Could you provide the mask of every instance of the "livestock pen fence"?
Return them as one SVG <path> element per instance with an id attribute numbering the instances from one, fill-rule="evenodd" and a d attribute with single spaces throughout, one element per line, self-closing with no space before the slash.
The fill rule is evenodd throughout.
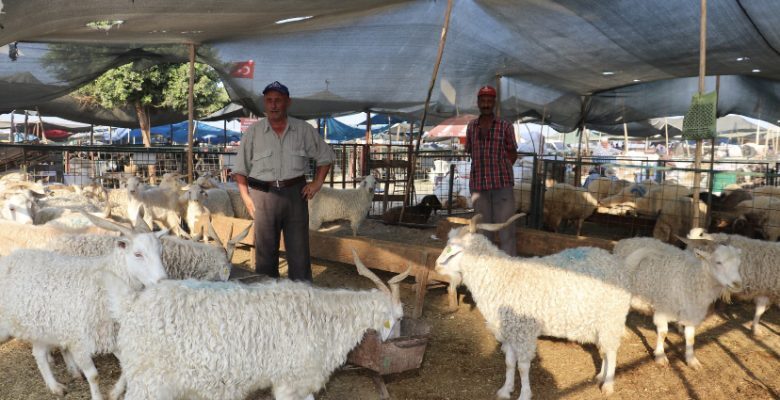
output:
<path id="1" fill-rule="evenodd" d="M 609 188 L 600 190 L 596 196 L 599 203 L 586 220 L 582 235 L 616 238 L 639 235 L 651 235 L 663 208 L 666 217 L 680 209 L 672 206 L 677 198 L 690 195 L 694 176 L 693 161 L 688 158 L 661 160 L 644 157 L 556 157 L 522 154 L 515 166 L 515 196 L 519 209 L 529 214 L 525 223 L 529 228 L 544 228 L 544 201 L 554 196 L 556 182 L 581 187 L 600 176 L 602 185 L 609 181 Z M 335 161 L 326 179 L 326 185 L 337 188 L 355 188 L 367 174 L 373 174 L 379 180 L 370 214 L 379 216 L 389 208 L 403 204 L 416 204 L 425 195 L 435 194 L 444 205 L 443 215 L 470 209 L 469 177 L 470 159 L 465 153 L 446 151 L 421 151 L 412 158 L 413 148 L 410 144 L 331 144 L 335 154 Z M 37 180 L 87 185 L 102 176 L 100 183 L 107 187 L 117 187 L 122 174 L 159 177 L 166 172 L 187 172 L 187 149 L 179 146 L 67 146 L 24 144 L 0 144 L 0 172 L 21 169 L 27 171 Z M 723 190 L 734 184 L 747 189 L 762 187 L 763 193 L 742 193 L 744 200 L 755 199 L 746 221 L 740 220 L 743 232 L 752 236 L 769 236 L 766 231 L 780 228 L 780 203 L 778 172 L 779 162 L 772 160 L 729 159 L 725 160 L 704 160 L 701 169 L 702 226 L 717 229 L 734 226 L 736 201 L 724 202 Z M 195 148 L 194 155 L 195 177 L 207 173 L 223 182 L 231 181 L 230 172 L 235 160 L 235 149 Z M 677 182 L 675 186 L 664 185 L 666 190 L 662 197 L 653 201 L 649 208 L 638 207 L 636 201 L 654 186 L 646 184 L 627 189 L 625 185 L 648 181 Z M 623 189 L 629 190 L 627 197 L 606 205 Z M 676 215 L 679 221 L 689 223 L 691 215 Z M 573 229 L 562 226 L 563 231 L 574 233 Z M 313 177 L 314 163 L 307 174 Z"/>
<path id="2" fill-rule="evenodd" d="M 406 203 L 412 205 L 425 195 L 436 194 L 451 211 L 458 197 L 464 198 L 468 191 L 468 159 L 467 155 L 444 151 L 423 151 L 412 157 L 413 146 L 409 144 L 330 144 L 335 154 L 335 161 L 326 179 L 326 185 L 337 188 L 355 188 L 365 175 L 372 174 L 377 177 L 378 183 L 371 215 L 380 215 L 388 208 Z M 187 173 L 187 152 L 184 146 L 156 146 L 148 148 L 135 145 L 122 145 L 116 146 L 94 145 L 67 146 L 53 145 L 0 143 L 0 171 L 22 170 L 27 172 L 36 180 L 81 185 L 91 184 L 98 176 L 101 184 L 107 187 L 119 187 L 121 176 L 131 174 L 147 178 L 151 175 L 157 178 L 168 172 Z M 230 173 L 235 161 L 235 148 L 200 147 L 193 150 L 195 177 L 208 174 L 225 183 L 231 180 Z M 415 162 L 413 185 L 408 191 L 409 175 L 412 170 L 411 159 Z M 316 166 L 312 163 L 307 174 L 309 178 L 313 177 Z"/>
<path id="3" fill-rule="evenodd" d="M 659 160 L 642 157 L 606 157 L 558 158 L 525 156 L 521 163 L 530 170 L 521 175 L 515 193 L 518 207 L 529 214 L 525 224 L 532 228 L 543 228 L 545 201 L 567 201 L 571 213 L 587 214 L 582 235 L 616 239 L 638 235 L 664 237 L 674 240 L 672 235 L 678 234 L 691 227 L 693 220 L 693 204 L 692 199 L 695 171 L 692 159 Z M 779 163 L 773 160 L 724 159 L 704 161 L 700 169 L 700 226 L 709 230 L 739 233 L 754 237 L 774 238 L 773 230 L 780 230 L 780 181 L 777 174 Z M 596 203 L 588 202 L 584 196 L 574 196 L 571 191 L 555 196 L 555 191 L 572 190 L 557 183 L 565 183 L 586 192 L 588 188 Z M 564 223 L 559 228 L 568 233 L 575 233 L 574 229 Z M 547 204 L 548 210 L 558 206 L 553 204 Z"/>

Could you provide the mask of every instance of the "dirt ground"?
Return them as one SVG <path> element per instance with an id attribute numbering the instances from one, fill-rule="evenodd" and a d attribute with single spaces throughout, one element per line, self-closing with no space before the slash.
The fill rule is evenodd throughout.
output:
<path id="1" fill-rule="evenodd" d="M 670 366 L 656 366 L 651 356 L 656 337 L 650 317 L 630 313 L 625 336 L 619 352 L 614 399 L 780 399 L 780 312 L 775 308 L 769 309 L 762 320 L 765 336 L 757 338 L 752 336 L 746 324 L 752 317 L 752 305 L 744 303 L 725 304 L 717 303 L 712 314 L 697 331 L 696 353 L 704 368 L 698 371 L 685 366 L 683 336 L 672 327 L 666 343 Z M 493 399 L 504 378 L 503 355 L 494 338 L 486 329 L 483 318 L 465 290 L 460 291 L 460 305 L 455 313 L 447 312 L 446 290 L 443 286 L 431 288 L 427 297 L 423 318 L 433 326 L 422 368 L 386 379 L 391 399 L 441 400 Z M 601 362 L 595 347 L 542 337 L 531 371 L 533 399 L 599 399 L 601 395 L 593 378 Z M 0 400 L 45 400 L 58 398 L 48 392 L 38 372 L 28 344 L 13 340 L 0 346 Z M 327 386 L 315 397 L 319 400 L 373 400 L 379 398 L 372 380 L 364 370 L 345 369 L 335 372 Z M 326 262 L 314 262 L 314 284 L 330 287 L 371 288 L 372 283 L 356 274 L 353 266 Z M 432 230 L 405 232 L 407 228 L 387 227 L 370 222 L 361 233 L 370 236 L 378 234 L 438 242 L 430 238 Z M 95 360 L 101 377 L 103 391 L 106 395 L 119 375 L 119 364 L 113 356 L 100 356 Z M 90 399 L 88 385 L 83 381 L 69 381 L 65 400 Z M 414 283 L 409 278 L 402 286 L 402 298 L 406 304 L 412 304 Z M 63 382 L 68 381 L 63 361 L 56 356 L 55 375 Z M 238 251 L 234 260 L 239 267 L 248 267 L 248 251 Z M 269 400 L 267 393 L 258 393 L 250 400 Z M 390 274 L 377 272 L 382 279 L 390 279 Z M 519 378 L 513 396 L 519 395 Z M 236 269 L 237 275 L 246 275 L 243 269 Z M 340 229 L 332 234 L 350 234 Z"/>

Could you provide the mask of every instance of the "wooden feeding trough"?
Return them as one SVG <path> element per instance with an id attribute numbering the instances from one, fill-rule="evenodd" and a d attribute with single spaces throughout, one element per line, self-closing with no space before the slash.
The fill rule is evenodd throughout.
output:
<path id="1" fill-rule="evenodd" d="M 383 376 L 419 369 L 421 365 L 430 333 L 430 325 L 424 321 L 413 319 L 401 319 L 400 324 L 400 333 L 398 337 L 389 339 L 383 342 L 379 334 L 372 330 L 368 331 L 361 342 L 348 356 L 349 363 L 372 371 L 372 378 L 376 384 L 382 400 L 386 400 L 390 398 L 384 381 Z"/>

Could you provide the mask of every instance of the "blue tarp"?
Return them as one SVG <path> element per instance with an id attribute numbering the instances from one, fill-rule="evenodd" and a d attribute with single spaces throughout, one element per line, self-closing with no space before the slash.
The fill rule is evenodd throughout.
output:
<path id="1" fill-rule="evenodd" d="M 325 137 L 328 141 L 335 142 L 339 142 L 351 140 L 359 138 L 365 138 L 366 133 L 365 129 L 351 127 L 332 118 L 326 118 L 324 124 L 322 124 L 326 129 Z M 385 131 L 387 127 L 378 127 L 372 129 L 372 133 L 375 134 Z"/>
<path id="2" fill-rule="evenodd" d="M 407 118 L 400 118 L 395 116 L 391 116 L 386 114 L 373 114 L 371 117 L 371 122 L 372 126 L 375 125 L 390 125 L 398 123 L 406 122 Z M 363 120 L 359 125 L 365 126 L 369 120 Z"/>
<path id="3" fill-rule="evenodd" d="M 185 121 L 174 124 L 151 127 L 152 143 L 167 143 L 172 136 L 173 144 L 186 144 L 188 139 L 188 122 Z M 222 129 L 208 125 L 204 123 L 196 121 L 195 137 L 200 143 L 222 144 L 226 138 L 228 142 L 238 142 L 241 136 L 240 132 L 229 130 L 225 131 Z M 128 133 L 129 135 L 129 143 L 142 143 L 141 129 L 118 129 L 113 131 L 109 138 L 108 132 L 104 136 L 104 141 L 109 142 L 113 142 L 128 143 Z"/>

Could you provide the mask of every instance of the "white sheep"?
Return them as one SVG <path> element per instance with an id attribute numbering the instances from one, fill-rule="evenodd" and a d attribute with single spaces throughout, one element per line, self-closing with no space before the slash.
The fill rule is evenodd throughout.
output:
<path id="1" fill-rule="evenodd" d="M 318 230 L 323 223 L 343 219 L 349 220 L 353 235 L 356 236 L 359 227 L 365 219 L 370 209 L 373 199 L 376 180 L 373 175 L 368 175 L 362 181 L 358 187 L 353 189 L 335 189 L 328 187 L 323 187 L 308 204 L 309 214 L 309 230 Z"/>
<path id="2" fill-rule="evenodd" d="M 98 384 L 98 373 L 90 357 L 96 354 L 115 352 L 115 323 L 110 316 L 101 277 L 98 271 L 109 271 L 119 278 L 129 290 L 138 290 L 144 286 L 154 284 L 167 277 L 160 258 L 161 249 L 159 239 L 166 231 L 150 234 L 134 234 L 124 227 L 118 228 L 128 236 L 117 241 L 112 251 L 101 257 L 86 257 L 70 256 L 43 250 L 20 250 L 0 259 L 0 343 L 11 337 L 32 342 L 33 354 L 47 387 L 56 395 L 63 396 L 64 386 L 56 381 L 51 371 L 48 358 L 50 348 L 59 347 L 66 350 L 64 354 L 66 360 L 71 358 L 87 378 L 93 400 L 102 399 Z"/>
<path id="3" fill-rule="evenodd" d="M 235 218 L 248 219 L 252 219 L 252 218 L 242 199 L 238 188 L 235 182 L 220 183 L 207 174 L 198 178 L 195 182 L 195 184 L 199 185 L 206 189 L 221 189 L 225 191 L 229 197 L 232 208 L 233 215 Z"/>
<path id="4" fill-rule="evenodd" d="M 477 229 L 498 230 L 523 214 L 519 214 L 502 224 L 477 224 L 478 217 L 473 218 L 469 226 L 450 231 L 448 244 L 436 262 L 436 271 L 450 277 L 452 285 L 464 284 L 468 287 L 489 328 L 501 344 L 506 356 L 506 381 L 497 394 L 499 398 L 508 398 L 514 387 L 515 367 L 520 371 L 521 389 L 519 399 L 526 400 L 531 398 L 529 371 L 531 362 L 535 355 L 537 338 L 542 335 L 557 337 L 584 343 L 596 343 L 602 356 L 602 366 L 596 378 L 602 383 L 602 392 L 607 395 L 613 393 L 616 358 L 629 308 L 630 294 L 618 286 L 615 281 L 610 282 L 602 277 L 619 268 L 620 261 L 605 250 L 592 248 L 576 249 L 575 254 L 528 258 L 512 258 L 493 245 L 485 236 L 476 233 Z"/>
<path id="5" fill-rule="evenodd" d="M 146 188 L 142 185 L 140 179 L 134 176 L 127 179 L 128 207 L 127 214 L 130 221 L 135 221 L 139 213 L 139 210 L 143 209 L 144 219 L 149 226 L 152 226 L 153 222 L 158 222 L 161 226 L 170 230 L 177 235 L 182 235 L 182 231 L 180 227 L 181 213 L 178 193 L 169 189 L 156 187 Z"/>
<path id="6" fill-rule="evenodd" d="M 576 220 L 577 224 L 576 235 L 580 236 L 582 225 L 585 219 L 592 215 L 598 206 L 598 202 L 585 188 L 577 187 L 563 183 L 556 183 L 551 187 L 547 188 L 544 197 L 544 221 L 546 226 L 557 232 L 560 224 L 563 221 Z"/>
<path id="7" fill-rule="evenodd" d="M 199 185 L 195 184 L 189 187 L 185 192 L 180 195 L 179 202 L 184 205 L 184 218 L 191 235 L 194 232 L 198 219 L 205 215 L 209 218 L 211 214 L 208 208 L 204 205 L 204 201 L 209 197 L 205 189 Z"/>
<path id="8" fill-rule="evenodd" d="M 713 246 L 688 252 L 654 239 L 644 238 L 632 238 L 619 241 L 613 250 L 614 254 L 626 260 L 622 272 L 623 287 L 627 288 L 635 298 L 631 304 L 643 304 L 652 308 L 657 334 L 657 342 L 654 354 L 656 362 L 663 364 L 669 364 L 664 351 L 664 343 L 668 330 L 668 321 L 678 321 L 683 325 L 686 344 L 685 357 L 687 365 L 697 369 L 702 366 L 694 354 L 695 327 L 703 321 L 710 305 L 725 291 L 736 292 L 742 290 L 742 283 L 739 271 L 741 250 L 730 246 Z M 638 307 L 640 311 L 648 311 L 646 307 Z"/>
<path id="9" fill-rule="evenodd" d="M 760 319 L 763 314 L 770 305 L 780 303 L 780 272 L 777 268 L 777 264 L 780 259 L 780 243 L 748 238 L 740 235 L 718 234 L 709 234 L 700 229 L 693 229 L 689 235 L 688 239 L 703 239 L 729 245 L 741 250 L 740 274 L 744 289 L 736 297 L 746 300 L 754 300 L 756 307 L 751 326 L 753 334 L 757 336 L 761 334 Z"/>
<path id="10" fill-rule="evenodd" d="M 403 313 L 398 284 L 409 272 L 390 279 L 391 290 L 362 265 L 355 254 L 355 261 L 361 274 L 373 280 L 381 290 L 364 291 L 318 288 L 305 283 L 286 280 L 247 285 L 233 282 L 217 283 L 194 281 L 166 281 L 138 293 L 127 290 L 122 283 L 105 275 L 106 284 L 111 286 L 112 312 L 119 322 L 119 359 L 124 371 L 119 383 L 126 383 L 126 399 L 155 398 L 186 398 L 194 396 L 205 399 L 243 400 L 254 390 L 271 387 L 276 400 L 313 399 L 313 393 L 323 387 L 331 373 L 346 361 L 348 352 L 358 344 L 368 328 L 380 331 L 385 339 Z M 118 384 L 113 395 L 121 395 Z"/>

